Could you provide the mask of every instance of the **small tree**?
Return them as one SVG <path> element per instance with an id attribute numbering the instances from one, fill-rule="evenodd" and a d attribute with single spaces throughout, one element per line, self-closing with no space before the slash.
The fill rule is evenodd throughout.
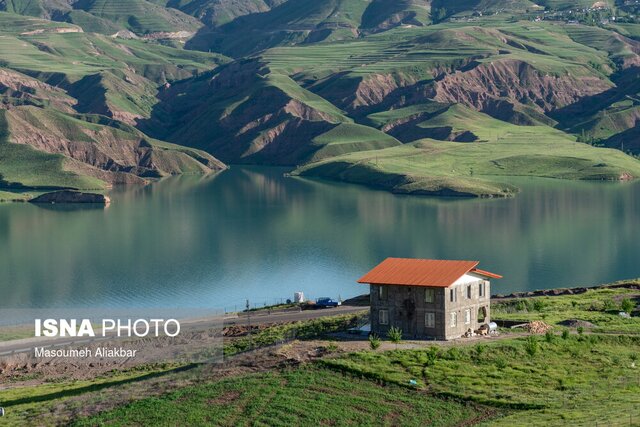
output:
<path id="1" fill-rule="evenodd" d="M 551 343 L 553 343 L 555 338 L 555 336 L 551 330 L 548 330 L 545 334 L 545 338 L 546 342 Z"/>
<path id="2" fill-rule="evenodd" d="M 635 303 L 630 299 L 626 298 L 621 301 L 621 309 L 625 312 L 629 314 L 631 314 L 631 313 L 635 307 Z"/>
<path id="3" fill-rule="evenodd" d="M 380 347 L 381 343 L 380 338 L 375 334 L 370 334 L 369 337 L 369 343 L 371 350 L 376 350 Z"/>
<path id="4" fill-rule="evenodd" d="M 433 366 L 438 358 L 439 356 L 439 349 L 435 346 L 431 346 L 426 350 L 425 355 L 425 366 Z"/>
<path id="5" fill-rule="evenodd" d="M 525 344 L 525 349 L 528 354 L 532 357 L 536 355 L 539 349 L 539 345 L 537 339 L 533 336 L 529 336 L 526 341 Z"/>
<path id="6" fill-rule="evenodd" d="M 396 327 L 391 327 L 388 332 L 387 336 L 391 342 L 392 341 L 396 346 L 396 350 L 398 347 L 398 345 L 402 339 L 402 337 L 403 333 L 401 329 Z"/>
<path id="7" fill-rule="evenodd" d="M 533 303 L 533 307 L 535 311 L 540 312 L 545 308 L 546 304 L 546 303 L 544 300 L 540 299 L 536 299 Z"/>
<path id="8" fill-rule="evenodd" d="M 566 329 L 565 328 L 562 332 L 562 335 L 561 335 L 564 340 L 568 339 L 570 334 L 568 330 Z"/>

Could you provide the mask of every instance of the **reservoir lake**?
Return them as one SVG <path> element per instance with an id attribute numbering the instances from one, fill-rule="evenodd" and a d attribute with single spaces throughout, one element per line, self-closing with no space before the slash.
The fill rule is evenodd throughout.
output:
<path id="1" fill-rule="evenodd" d="M 108 194 L 113 200 L 109 207 L 62 205 L 0 204 L 0 308 L 151 307 L 210 307 L 233 311 L 243 309 L 248 298 L 252 307 L 281 302 L 301 290 L 309 299 L 325 296 L 344 299 L 369 291 L 355 281 L 387 256 L 479 260 L 480 267 L 503 275 L 504 279 L 492 281 L 492 294 L 560 287 L 589 286 L 640 276 L 640 183 L 603 183 L 532 179 L 512 180 L 523 189 L 515 198 L 499 200 L 456 200 L 396 195 L 355 185 L 286 177 L 284 168 L 235 166 L 219 175 L 174 177 L 143 187 L 116 188 Z"/>

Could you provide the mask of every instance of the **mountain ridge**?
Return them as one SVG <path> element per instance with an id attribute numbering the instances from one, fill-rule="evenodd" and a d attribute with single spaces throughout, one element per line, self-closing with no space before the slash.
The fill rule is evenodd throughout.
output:
<path id="1" fill-rule="evenodd" d="M 294 166 L 337 163 L 365 152 L 416 154 L 399 148 L 403 144 L 463 144 L 450 154 L 484 156 L 475 145 L 487 143 L 491 156 L 535 159 L 521 143 L 521 134 L 559 145 L 551 162 L 558 177 L 620 179 L 640 174 L 624 157 L 611 156 L 610 172 L 574 174 L 572 163 L 562 145 L 577 140 L 585 159 L 601 158 L 598 145 L 640 154 L 637 138 L 639 112 L 637 78 L 640 61 L 640 23 L 634 23 L 635 7 L 623 5 L 586 6 L 581 2 L 553 2 L 466 0 L 452 5 L 438 0 L 332 0 L 324 3 L 305 0 L 136 0 L 130 3 L 119 0 L 1 0 L 0 8 L 23 14 L 0 13 L 0 108 L 4 108 L 8 138 L 47 154 L 64 156 L 79 174 L 103 180 L 106 185 L 178 173 L 204 173 L 225 169 L 221 162 Z M 478 176 L 458 173 L 455 179 L 479 182 Z M 53 134 L 65 142 L 54 149 Z M 87 137 L 88 128 L 100 135 Z M 50 123 L 46 131 L 38 121 Z M 472 170 L 485 169 L 479 162 Z"/>

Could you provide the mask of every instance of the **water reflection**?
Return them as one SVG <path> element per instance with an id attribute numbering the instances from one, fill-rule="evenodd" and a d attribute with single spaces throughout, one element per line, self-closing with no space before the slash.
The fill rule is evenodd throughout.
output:
<path id="1" fill-rule="evenodd" d="M 257 303 L 273 303 L 275 298 L 291 298 L 295 290 L 311 296 L 349 297 L 366 290 L 353 281 L 386 256 L 480 259 L 483 266 L 506 276 L 493 290 L 504 292 L 551 287 L 591 284 L 639 276 L 640 270 L 635 254 L 639 248 L 640 184 L 597 184 L 540 180 L 519 182 L 526 189 L 516 199 L 455 201 L 398 196 L 354 186 L 282 177 L 283 169 L 236 167 L 217 176 L 172 178 L 151 186 L 119 189 L 110 195 L 113 201 L 108 210 L 46 210 L 27 204 L 0 204 L 0 305 L 5 307 L 82 306 L 210 306 L 231 308 L 243 306 L 246 298 Z"/>

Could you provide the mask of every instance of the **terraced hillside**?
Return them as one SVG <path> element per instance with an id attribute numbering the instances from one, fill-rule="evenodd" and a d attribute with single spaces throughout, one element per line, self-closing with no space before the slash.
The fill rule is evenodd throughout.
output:
<path id="1" fill-rule="evenodd" d="M 76 26 L 0 13 L 0 107 L 2 140 L 0 144 L 0 186 L 13 188 L 67 187 L 85 189 L 101 189 L 114 184 L 141 183 L 150 178 L 179 173 L 203 173 L 223 169 L 224 165 L 207 153 L 178 146 L 149 137 L 132 126 L 138 119 L 150 116 L 158 86 L 172 80 L 187 77 L 226 61 L 222 56 L 180 50 L 155 44 L 132 40 L 117 40 L 100 35 L 84 32 Z"/>
<path id="2" fill-rule="evenodd" d="M 517 189 L 499 182 L 505 175 L 526 175 L 573 179 L 631 179 L 640 176 L 639 161 L 625 154 L 640 155 L 638 138 L 640 54 L 640 27 L 632 4 L 612 2 L 509 0 L 466 0 L 453 3 L 439 0 L 152 0 L 0 0 L 0 8 L 14 13 L 0 13 L 0 90 L 7 139 L 51 155 L 66 156 L 62 170 L 108 183 L 136 181 L 144 177 L 221 168 L 218 162 L 281 165 L 297 168 L 295 174 L 351 181 L 409 193 L 490 196 L 513 194 Z M 87 135 L 90 129 L 113 140 L 122 157 L 105 149 L 106 139 L 91 135 L 83 146 L 70 135 Z M 160 145 L 164 156 L 178 156 L 169 161 L 157 160 Z M 48 143 L 54 134 L 63 141 L 63 147 Z M 153 161 L 143 160 L 148 150 L 156 153 Z M 198 150 L 186 151 L 166 143 Z"/>

